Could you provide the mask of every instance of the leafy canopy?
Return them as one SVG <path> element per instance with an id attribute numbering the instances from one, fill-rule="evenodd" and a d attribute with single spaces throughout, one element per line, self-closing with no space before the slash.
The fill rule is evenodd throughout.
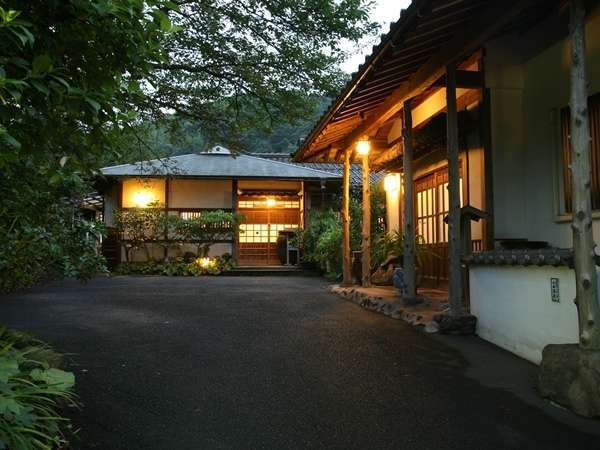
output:
<path id="1" fill-rule="evenodd" d="M 374 29 L 368 18 L 368 0 L 118 0 L 5 0 L 0 6 L 0 197 L 0 248 L 1 290 L 13 290 L 50 275 L 90 276 L 103 262 L 94 256 L 94 245 L 71 245 L 89 234 L 84 229 L 95 226 L 81 221 L 77 211 L 78 198 L 85 194 L 99 167 L 149 149 L 147 127 L 177 128 L 182 117 L 192 122 L 208 142 L 217 140 L 234 148 L 248 130 L 270 130 L 274 124 L 306 118 L 318 95 L 328 94 L 338 89 L 343 77 L 337 66 L 343 55 L 340 44 L 344 39 L 355 40 Z"/>

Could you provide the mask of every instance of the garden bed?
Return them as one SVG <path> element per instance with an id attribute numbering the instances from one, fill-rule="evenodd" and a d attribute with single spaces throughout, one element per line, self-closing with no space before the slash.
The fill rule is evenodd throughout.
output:
<path id="1" fill-rule="evenodd" d="M 191 276 L 218 275 L 229 272 L 234 269 L 234 262 L 231 255 L 227 254 L 219 257 L 200 257 L 189 260 L 182 258 L 175 258 L 164 261 L 153 260 L 141 262 L 123 262 L 112 272 L 117 275 L 151 275 L 174 276 Z"/>

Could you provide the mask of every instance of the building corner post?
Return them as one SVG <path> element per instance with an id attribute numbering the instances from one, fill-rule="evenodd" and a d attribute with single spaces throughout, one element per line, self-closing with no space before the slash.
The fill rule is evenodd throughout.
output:
<path id="1" fill-rule="evenodd" d="M 455 317 L 463 315 L 462 298 L 462 276 L 460 216 L 461 212 L 460 195 L 459 148 L 456 91 L 456 64 L 449 64 L 446 72 L 447 85 L 446 90 L 447 112 L 447 146 L 449 205 L 448 237 L 449 245 L 449 292 L 450 314 Z"/>
<path id="2" fill-rule="evenodd" d="M 352 285 L 351 258 L 350 235 L 350 167 L 351 149 L 347 148 L 344 152 L 343 184 L 342 189 L 342 231 L 343 235 L 342 239 L 343 269 L 343 277 L 342 284 L 346 286 Z"/>
<path id="3" fill-rule="evenodd" d="M 406 296 L 408 300 L 415 299 L 417 294 L 416 283 L 415 231 L 413 221 L 414 212 L 413 191 L 413 153 L 412 130 L 412 104 L 411 100 L 407 100 L 403 106 L 403 128 L 402 132 L 403 140 L 403 231 L 404 235 L 403 246 L 403 269 L 404 281 L 406 285 Z"/>
<path id="4" fill-rule="evenodd" d="M 363 186 L 362 199 L 362 207 L 363 211 L 362 228 L 362 285 L 364 287 L 371 287 L 371 217 L 370 178 L 369 155 L 365 154 L 362 158 L 362 182 Z"/>
<path id="5" fill-rule="evenodd" d="M 574 261 L 576 284 L 576 303 L 578 312 L 580 348 L 600 350 L 600 307 L 598 301 L 597 275 L 595 264 L 595 244 L 593 239 L 590 182 L 590 133 L 588 111 L 587 88 L 585 28 L 585 9 L 583 0 L 572 0 L 570 6 L 571 73 L 571 95 L 570 100 L 571 122 L 571 160 L 573 203 L 572 225 Z"/>

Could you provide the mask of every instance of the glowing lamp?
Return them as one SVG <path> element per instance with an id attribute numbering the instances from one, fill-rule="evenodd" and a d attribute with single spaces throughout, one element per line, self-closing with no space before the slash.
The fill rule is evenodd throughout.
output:
<path id="1" fill-rule="evenodd" d="M 133 196 L 133 201 L 136 206 L 142 208 L 147 207 L 153 200 L 153 194 L 145 190 L 142 191 L 137 191 Z"/>
<path id="2" fill-rule="evenodd" d="M 200 263 L 201 267 L 206 268 L 208 268 L 211 264 L 211 259 L 207 257 L 205 257 L 200 259 Z"/>
<path id="3" fill-rule="evenodd" d="M 398 191 L 400 187 L 400 174 L 398 173 L 390 173 L 385 176 L 384 181 L 384 190 L 387 192 L 391 192 Z"/>
<path id="4" fill-rule="evenodd" d="M 358 154 L 362 156 L 364 156 L 368 155 L 370 148 L 370 144 L 368 139 L 362 139 L 358 141 L 357 140 L 356 149 Z"/>
<path id="5" fill-rule="evenodd" d="M 270 208 L 275 206 L 276 204 L 276 200 L 272 198 L 267 198 L 266 201 L 266 206 Z"/>

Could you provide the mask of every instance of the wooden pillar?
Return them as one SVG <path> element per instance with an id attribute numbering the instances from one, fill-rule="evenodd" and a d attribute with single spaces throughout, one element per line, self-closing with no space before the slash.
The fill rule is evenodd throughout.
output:
<path id="1" fill-rule="evenodd" d="M 362 226 L 362 287 L 371 287 L 371 220 L 370 187 L 370 179 L 369 156 L 368 154 L 362 156 L 362 182 L 363 186 L 362 195 L 362 207 L 363 211 Z"/>
<path id="2" fill-rule="evenodd" d="M 593 240 L 590 183 L 590 132 L 588 115 L 585 28 L 585 9 L 583 0 L 572 0 L 570 7 L 571 71 L 571 98 L 570 102 L 571 124 L 571 160 L 573 203 L 572 229 L 576 286 L 576 304 L 578 309 L 580 344 L 581 348 L 600 350 L 600 308 L 598 300 L 597 277 L 594 258 L 595 244 Z"/>
<path id="3" fill-rule="evenodd" d="M 239 240 L 239 228 L 233 233 L 232 252 L 232 257 L 233 261 L 236 266 L 238 265 L 238 260 L 239 252 L 238 254 Z M 231 209 L 232 207 L 232 213 L 235 214 L 237 213 L 238 197 L 238 180 L 232 180 L 232 196 L 231 200 L 232 204 Z"/>
<path id="4" fill-rule="evenodd" d="M 450 311 L 452 316 L 458 316 L 462 314 L 462 279 L 461 256 L 460 213 L 459 154 L 456 90 L 456 67 L 453 63 L 447 66 L 447 84 L 446 90 L 447 112 L 447 143 L 449 206 L 449 292 Z"/>
<path id="5" fill-rule="evenodd" d="M 344 153 L 344 166 L 343 175 L 342 198 L 342 212 L 343 234 L 342 246 L 343 260 L 343 285 L 348 286 L 352 284 L 352 274 L 351 269 L 352 263 L 351 258 L 350 235 L 350 169 L 351 149 L 347 148 Z"/>
<path id="6" fill-rule="evenodd" d="M 403 106 L 403 210 L 403 224 L 404 240 L 403 265 L 404 279 L 407 289 L 406 297 L 410 300 L 416 298 L 416 281 L 415 232 L 413 221 L 414 217 L 413 182 L 413 151 L 412 128 L 412 100 L 407 100 Z"/>
<path id="7" fill-rule="evenodd" d="M 494 218 L 493 165 L 492 147 L 491 126 L 491 95 L 489 87 L 482 89 L 482 104 L 480 118 L 480 125 L 481 137 L 483 145 L 484 161 L 484 199 L 485 210 L 488 215 L 483 224 L 484 230 L 484 250 L 493 250 L 495 245 Z"/>

